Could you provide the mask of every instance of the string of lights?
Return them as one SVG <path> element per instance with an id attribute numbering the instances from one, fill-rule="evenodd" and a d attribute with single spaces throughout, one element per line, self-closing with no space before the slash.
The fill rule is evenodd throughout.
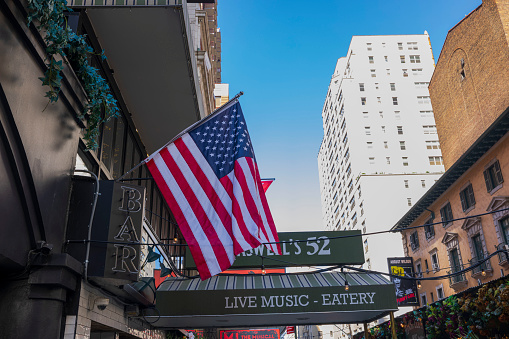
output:
<path id="1" fill-rule="evenodd" d="M 327 239 L 332 240 L 359 237 L 376 235 L 388 233 L 396 233 L 405 230 L 409 230 L 443 224 L 443 221 L 432 223 L 428 223 L 414 226 L 367 233 L 335 236 Z M 473 265 L 471 265 L 464 269 L 450 274 L 432 277 L 412 277 L 406 276 L 405 279 L 414 280 L 438 280 L 462 274 L 478 267 L 495 255 L 502 252 L 509 253 L 504 249 L 493 252 L 487 257 Z M 321 269 L 317 267 L 313 266 L 316 270 L 308 273 L 312 274 L 325 272 L 341 268 L 345 268 L 354 271 L 369 273 L 381 274 L 389 277 L 393 277 L 401 278 L 401 276 L 394 275 L 386 273 L 348 266 L 342 265 L 339 265 Z M 67 240 L 65 244 L 78 243 L 95 243 L 118 244 L 131 245 L 150 246 L 153 244 L 146 244 L 138 242 L 118 242 L 112 241 L 90 240 L 85 239 L 81 240 Z M 496 210 L 469 216 L 447 220 L 450 222 L 466 220 L 509 210 L 509 208 L 504 208 Z M 262 267 L 264 259 L 276 261 L 294 266 L 303 266 L 295 263 L 271 257 L 267 257 L 258 255 L 262 260 Z M 188 278 L 197 278 L 200 276 L 189 276 L 183 275 L 177 268 L 174 262 L 169 263 L 171 269 L 176 275 Z M 307 239 L 301 240 L 297 239 L 290 241 L 268 242 L 263 244 L 299 243 L 308 241 Z M 178 227 L 178 224 L 153 212 L 152 210 L 146 209 L 147 212 Z M 163 246 L 189 246 L 186 244 L 179 244 L 175 243 L 167 244 L 161 242 L 156 245 Z M 221 275 L 229 275 L 222 272 Z M 297 273 L 285 273 L 288 274 L 299 274 Z"/>

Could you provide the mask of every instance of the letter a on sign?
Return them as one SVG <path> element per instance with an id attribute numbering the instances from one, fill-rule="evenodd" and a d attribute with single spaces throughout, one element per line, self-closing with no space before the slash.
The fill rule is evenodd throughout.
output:
<path id="1" fill-rule="evenodd" d="M 121 227 L 120 231 L 119 232 L 114 238 L 116 240 L 130 241 L 135 242 L 139 242 L 139 239 L 137 235 L 136 231 L 134 227 L 133 222 L 130 216 L 128 216 Z"/>

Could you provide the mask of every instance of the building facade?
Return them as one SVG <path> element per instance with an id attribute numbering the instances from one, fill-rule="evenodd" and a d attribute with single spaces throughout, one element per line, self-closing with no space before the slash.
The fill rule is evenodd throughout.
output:
<path id="1" fill-rule="evenodd" d="M 71 4 L 74 10 L 66 19 L 70 29 L 79 34 L 85 34 L 93 52 L 87 56 L 109 87 L 119 109 L 119 117 L 101 124 L 95 150 L 87 150 L 83 131 L 90 122 L 83 111 L 87 104 L 87 97 L 77 71 L 68 60 L 55 56 L 62 64 L 61 90 L 57 101 L 50 103 L 45 95 L 48 88 L 39 80 L 48 69 L 44 32 L 39 32 L 34 24 L 27 26 L 27 1 L 8 0 L 0 2 L 0 132 L 0 211 L 2 215 L 0 247 L 0 334 L 4 338 L 166 338 L 166 331 L 155 328 L 144 319 L 144 308 L 152 303 L 149 285 L 139 279 L 150 266 L 143 267 L 147 255 L 154 251 L 159 252 L 161 263 L 181 266 L 183 253 L 182 237 L 167 205 L 145 167 L 139 167 L 124 177 L 125 181 L 113 183 L 185 128 L 207 115 L 204 102 L 215 102 L 211 91 L 203 92 L 208 98 L 203 98 L 190 25 L 190 15 L 185 1 L 167 1 L 137 5 L 119 1 L 109 3 L 76 1 Z M 124 223 L 107 224 L 109 205 L 126 199 L 127 203 L 112 210 L 111 215 L 128 215 Z M 121 199 L 107 200 L 107 187 L 120 188 Z M 85 170 L 99 178 L 99 183 L 77 169 Z M 156 244 L 149 252 L 144 244 Z M 110 237 L 105 231 L 118 233 Z M 107 59 L 100 58 L 103 49 Z M 127 240 L 141 245 L 125 244 Z"/>
<path id="2" fill-rule="evenodd" d="M 217 0 L 210 3 L 187 3 L 188 14 L 193 41 L 194 52 L 198 69 L 200 88 L 204 102 L 204 107 L 208 116 L 215 108 L 215 100 L 211 100 L 214 96 L 215 85 L 221 83 L 221 36 L 220 29 L 217 22 Z"/>
<path id="3" fill-rule="evenodd" d="M 406 212 L 439 177 L 443 171 L 441 153 L 427 87 L 434 68 L 434 63 L 428 35 L 353 36 L 347 55 L 338 60 L 328 91 L 322 113 L 324 134 L 318 157 L 323 217 L 326 230 L 360 230 L 364 233 L 387 230 L 397 221 L 397 216 Z M 387 257 L 404 255 L 399 236 L 392 234 L 372 236 L 363 237 L 366 262 L 364 268 L 387 272 Z"/>
<path id="4" fill-rule="evenodd" d="M 444 298 L 469 288 L 506 275 L 509 265 L 507 254 L 494 252 L 505 247 L 509 239 L 508 189 L 504 181 L 509 175 L 509 155 L 508 118 L 509 96 L 507 92 L 508 62 L 507 29 L 509 25 L 508 5 L 504 2 L 485 0 L 482 4 L 449 31 L 430 84 L 431 99 L 435 112 L 440 143 L 443 147 L 443 156 L 447 170 L 440 180 L 397 222 L 393 229 L 401 230 L 406 255 L 413 257 L 416 273 L 423 278 L 439 278 L 445 275 L 451 275 L 442 279 L 421 281 L 420 300 L 422 305 Z M 412 230 L 408 227 L 426 225 Z"/>

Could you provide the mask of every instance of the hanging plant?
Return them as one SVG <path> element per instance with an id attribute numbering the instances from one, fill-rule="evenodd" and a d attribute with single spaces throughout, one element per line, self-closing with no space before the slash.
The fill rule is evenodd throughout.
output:
<path id="1" fill-rule="evenodd" d="M 84 108 L 84 112 L 80 112 L 79 119 L 87 119 L 87 126 L 84 137 L 88 150 L 97 149 L 97 142 L 100 125 L 112 118 L 120 116 L 116 100 L 114 99 L 109 86 L 105 79 L 100 75 L 99 70 L 91 66 L 89 61 L 94 52 L 92 48 L 86 43 L 85 36 L 74 33 L 67 24 L 65 13 L 73 10 L 66 6 L 66 0 L 28 0 L 28 26 L 33 22 L 37 22 L 36 29 L 45 32 L 47 70 L 40 79 L 43 85 L 49 88 L 45 96 L 49 98 L 49 103 L 58 101 L 61 85 L 63 65 L 62 61 L 56 61 L 54 56 L 59 55 L 64 59 L 69 61 L 86 93 L 88 102 Z M 104 61 L 104 51 L 100 55 Z"/>

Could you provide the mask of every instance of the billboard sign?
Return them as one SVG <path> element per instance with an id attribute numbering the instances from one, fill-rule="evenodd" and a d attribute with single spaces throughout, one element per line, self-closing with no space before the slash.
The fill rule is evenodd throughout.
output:
<path id="1" fill-rule="evenodd" d="M 419 306 L 416 282 L 413 280 L 406 279 L 403 277 L 414 277 L 413 265 L 413 261 L 412 257 L 401 257 L 397 258 L 388 258 L 389 273 L 399 276 L 402 278 L 391 277 L 391 281 L 394 283 L 396 292 L 396 299 L 399 307 L 404 306 Z"/>
<path id="2" fill-rule="evenodd" d="M 281 242 L 282 255 L 276 255 L 264 246 L 260 246 L 252 250 L 245 251 L 237 256 L 234 263 L 231 267 L 232 269 L 241 268 L 272 267 L 302 266 L 325 265 L 356 264 L 360 265 L 364 263 L 364 255 L 362 243 L 361 231 L 355 230 L 349 231 L 332 231 L 310 232 L 285 232 L 277 233 Z M 185 269 L 196 269 L 196 265 L 189 251 L 186 251 L 185 264 Z M 347 237 L 335 239 L 332 238 L 345 236 Z"/>

